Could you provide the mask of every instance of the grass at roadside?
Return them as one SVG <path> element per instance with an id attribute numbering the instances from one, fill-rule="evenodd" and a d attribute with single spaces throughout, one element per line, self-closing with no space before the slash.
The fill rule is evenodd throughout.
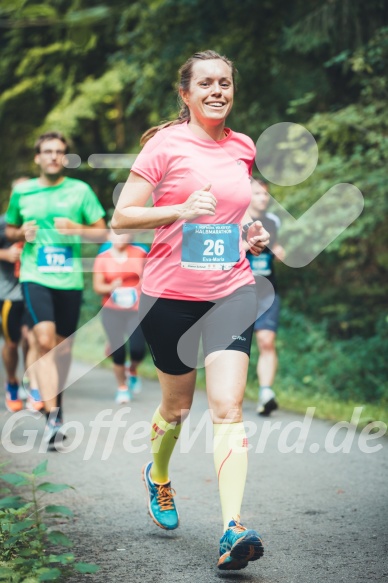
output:
<path id="1" fill-rule="evenodd" d="M 345 400 L 334 397 L 332 393 L 327 397 L 319 393 L 311 395 L 311 386 L 308 393 L 302 379 L 298 385 L 289 386 L 286 380 L 282 378 L 281 371 L 279 372 L 275 388 L 278 400 L 282 409 L 304 414 L 308 407 L 315 407 L 314 417 L 334 421 L 350 421 L 356 407 L 363 407 L 358 425 L 360 429 L 373 421 L 380 421 L 388 425 L 388 404 L 384 402 L 373 404 L 359 401 Z M 96 317 L 80 328 L 77 334 L 74 349 L 74 355 L 75 359 L 106 368 L 111 368 L 111 360 L 105 357 L 106 338 L 99 317 Z M 250 370 L 250 379 L 247 384 L 246 397 L 254 402 L 257 397 L 257 386 L 254 377 L 254 368 L 258 353 L 253 346 Z M 149 353 L 139 368 L 140 375 L 151 380 L 157 380 L 156 372 Z M 197 387 L 205 389 L 205 378 L 203 369 L 198 369 Z"/>

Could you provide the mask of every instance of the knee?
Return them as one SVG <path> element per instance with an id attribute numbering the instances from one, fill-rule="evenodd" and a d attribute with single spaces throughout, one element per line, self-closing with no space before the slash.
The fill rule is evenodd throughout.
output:
<path id="1" fill-rule="evenodd" d="M 184 422 L 188 415 L 190 411 L 192 400 L 190 402 L 186 401 L 179 403 L 174 404 L 174 406 L 166 407 L 163 403 L 160 407 L 160 413 L 163 418 L 170 424 L 174 423 L 179 424 Z"/>
<path id="2" fill-rule="evenodd" d="M 64 339 L 59 341 L 59 344 L 58 342 L 58 338 L 56 343 L 58 354 L 61 357 L 66 357 L 70 355 L 72 351 L 73 342 L 69 339 Z"/>
<path id="3" fill-rule="evenodd" d="M 4 344 L 5 348 L 10 352 L 17 352 L 18 348 L 18 343 L 13 341 L 9 339 L 7 339 Z"/>
<path id="4" fill-rule="evenodd" d="M 258 341 L 259 351 L 262 352 L 266 351 L 267 352 L 274 351 L 275 349 L 275 338 L 273 334 L 270 335 L 264 334 L 260 336 L 259 335 Z"/>
<path id="5" fill-rule="evenodd" d="M 49 352 L 56 347 L 56 342 L 55 337 L 49 334 L 42 334 L 37 337 L 37 341 L 38 349 L 40 353 L 45 354 Z"/>
<path id="6" fill-rule="evenodd" d="M 232 396 L 230 398 L 226 397 L 219 401 L 212 403 L 212 407 L 211 412 L 213 420 L 213 423 L 234 423 L 242 421 L 242 401 Z"/>

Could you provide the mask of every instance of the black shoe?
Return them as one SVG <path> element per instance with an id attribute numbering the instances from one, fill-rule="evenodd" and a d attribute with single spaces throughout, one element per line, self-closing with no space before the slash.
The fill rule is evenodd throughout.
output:
<path id="1" fill-rule="evenodd" d="M 61 420 L 57 419 L 55 420 L 48 420 L 45 429 L 44 437 L 43 438 L 46 443 L 50 445 L 54 444 L 66 439 L 65 434 L 61 432 L 63 425 Z"/>
<path id="2" fill-rule="evenodd" d="M 278 407 L 276 400 L 274 391 L 269 387 L 264 387 L 260 389 L 259 395 L 259 399 L 257 409 L 257 413 L 262 416 L 270 416 L 271 412 L 277 409 Z"/>

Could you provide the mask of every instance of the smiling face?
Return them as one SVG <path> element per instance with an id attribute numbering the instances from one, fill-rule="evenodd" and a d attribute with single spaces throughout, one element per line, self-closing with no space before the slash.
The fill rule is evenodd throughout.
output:
<path id="1" fill-rule="evenodd" d="M 192 67 L 190 86 L 188 91 L 180 90 L 180 94 L 184 102 L 188 107 L 190 111 L 190 121 L 204 128 L 223 125 L 233 106 L 234 88 L 231 68 L 226 62 L 221 59 L 210 59 L 208 60 L 199 60 L 194 63 Z"/>
<path id="2" fill-rule="evenodd" d="M 34 159 L 36 164 L 40 167 L 41 174 L 51 180 L 54 180 L 60 176 L 64 169 L 63 163 L 66 152 L 66 145 L 59 139 L 55 138 L 43 141 L 40 146 L 40 150 L 38 154 L 36 154 Z"/>

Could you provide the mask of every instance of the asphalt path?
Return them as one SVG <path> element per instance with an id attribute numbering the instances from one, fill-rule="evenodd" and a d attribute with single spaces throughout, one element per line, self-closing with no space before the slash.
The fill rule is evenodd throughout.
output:
<path id="1" fill-rule="evenodd" d="M 221 514 L 211 447 L 211 427 L 205 392 L 197 390 L 190 417 L 185 424 L 171 462 L 171 475 L 180 517 L 180 527 L 171 533 L 156 527 L 147 514 L 141 468 L 150 459 L 148 435 L 150 417 L 160 401 L 157 382 L 143 381 L 144 389 L 129 406 L 115 406 L 113 375 L 109 370 L 96 368 L 90 371 L 83 365 L 75 364 L 70 375 L 74 381 L 65 392 L 64 400 L 68 437 L 60 451 L 46 451 L 42 439 L 45 419 L 26 415 L 18 421 L 0 403 L 0 428 L 2 432 L 1 458 L 11 460 L 8 471 L 28 471 L 48 458 L 49 481 L 71 484 L 75 489 L 51 496 L 50 503 L 65 503 L 75 512 L 75 519 L 60 525 L 60 529 L 72 539 L 77 560 L 100 564 L 98 574 L 77 576 L 70 582 L 91 581 L 98 583 L 170 583 L 219 581 L 259 583 L 335 583 L 351 581 L 355 583 L 388 581 L 388 491 L 388 437 L 337 426 L 314 418 L 312 409 L 309 417 L 278 410 L 268 420 L 257 417 L 253 402 L 245 401 L 244 418 L 250 435 L 249 468 L 241 519 L 243 523 L 261 532 L 265 547 L 264 557 L 238 572 L 221 572 L 216 569 L 219 537 L 222 533 Z"/>

